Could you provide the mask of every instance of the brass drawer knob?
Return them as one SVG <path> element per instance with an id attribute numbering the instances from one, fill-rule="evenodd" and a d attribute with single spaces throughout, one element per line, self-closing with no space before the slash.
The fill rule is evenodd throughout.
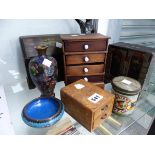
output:
<path id="1" fill-rule="evenodd" d="M 89 61 L 89 59 L 86 55 L 86 57 L 84 57 L 84 61 L 87 62 Z"/>
<path id="2" fill-rule="evenodd" d="M 87 73 L 88 72 L 88 68 L 84 68 L 84 72 Z"/>
<path id="3" fill-rule="evenodd" d="M 88 45 L 84 45 L 84 49 L 86 50 L 90 47 Z"/>
<path id="4" fill-rule="evenodd" d="M 85 79 L 83 80 L 88 81 L 88 78 L 86 77 L 83 78 Z"/>

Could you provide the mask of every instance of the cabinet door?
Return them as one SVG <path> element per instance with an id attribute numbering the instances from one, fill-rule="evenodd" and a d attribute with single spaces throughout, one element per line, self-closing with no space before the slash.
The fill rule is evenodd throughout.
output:
<path id="1" fill-rule="evenodd" d="M 148 71 L 149 66 L 151 59 L 152 55 L 151 57 L 151 53 L 147 53 L 135 51 L 131 51 L 130 53 L 129 51 L 128 58 L 129 67 L 127 76 L 131 77 L 137 80 L 142 84 L 144 83 L 145 78 Z"/>
<path id="2" fill-rule="evenodd" d="M 117 47 L 109 47 L 109 50 L 107 58 L 106 74 L 106 82 L 112 80 L 112 78 L 117 77 L 115 76 L 126 75 L 126 57 L 127 51 Z"/>

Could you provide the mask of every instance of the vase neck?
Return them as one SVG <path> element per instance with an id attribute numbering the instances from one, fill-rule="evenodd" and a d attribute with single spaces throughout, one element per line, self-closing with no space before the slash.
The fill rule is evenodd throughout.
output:
<path id="1" fill-rule="evenodd" d="M 44 55 L 46 55 L 46 53 L 48 46 L 40 45 L 34 48 L 37 50 L 39 56 Z"/>

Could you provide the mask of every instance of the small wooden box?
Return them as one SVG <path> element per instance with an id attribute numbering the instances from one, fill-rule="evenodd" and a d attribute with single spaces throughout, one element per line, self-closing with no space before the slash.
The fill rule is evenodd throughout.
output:
<path id="1" fill-rule="evenodd" d="M 111 81 L 114 77 L 121 76 L 127 76 L 133 78 L 137 80 L 141 83 L 142 87 L 142 89 L 141 94 L 147 90 L 149 85 L 149 82 L 151 77 L 155 62 L 155 56 L 154 58 L 155 49 L 136 44 L 132 44 L 120 42 L 116 43 L 109 45 L 107 58 L 105 78 L 105 82 L 111 82 Z"/>
<path id="2" fill-rule="evenodd" d="M 65 106 L 65 111 L 68 113 L 86 128 L 91 132 L 97 128 L 102 121 L 106 118 L 111 115 L 114 101 L 114 95 L 113 95 L 110 93 L 97 86 L 96 86 L 91 83 L 84 81 L 86 80 L 81 79 L 61 89 L 60 94 L 61 92 L 61 99 Z"/>

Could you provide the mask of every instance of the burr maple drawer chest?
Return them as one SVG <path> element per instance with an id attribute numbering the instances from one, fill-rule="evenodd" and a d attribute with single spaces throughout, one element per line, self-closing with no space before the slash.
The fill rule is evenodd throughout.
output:
<path id="1" fill-rule="evenodd" d="M 65 35 L 61 35 L 61 37 L 63 44 L 63 52 L 64 64 L 65 80 L 65 85 L 67 85 L 80 79 L 84 79 L 86 81 L 91 82 L 95 84 L 99 83 L 103 83 L 104 79 L 106 61 L 108 41 L 109 37 L 99 34 L 88 34 L 82 35 L 84 34 L 73 35 L 63 34 Z"/>
<path id="2" fill-rule="evenodd" d="M 61 99 L 64 104 L 65 108 L 65 111 L 69 114 L 80 123 L 87 129 L 90 131 L 92 131 L 96 129 L 107 117 L 111 115 L 114 101 L 114 95 L 109 92 L 104 90 L 97 86 L 96 86 L 89 82 L 84 81 L 86 80 L 81 79 L 68 85 L 61 89 L 60 93 L 61 95 Z"/>

